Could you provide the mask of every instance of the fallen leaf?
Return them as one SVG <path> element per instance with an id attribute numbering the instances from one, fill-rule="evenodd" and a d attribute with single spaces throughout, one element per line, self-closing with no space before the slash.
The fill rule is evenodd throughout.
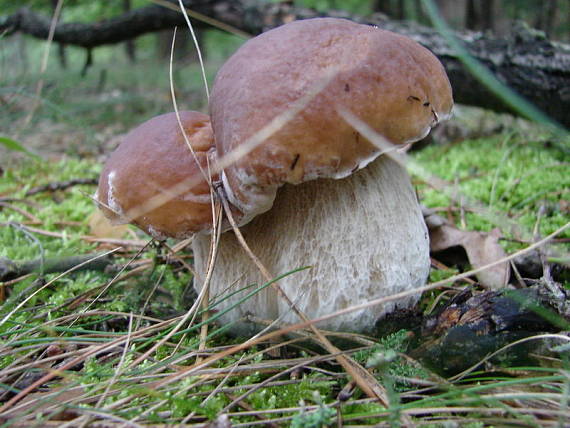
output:
<path id="1" fill-rule="evenodd" d="M 503 258 L 507 256 L 498 241 L 501 236 L 500 230 L 495 229 L 489 233 L 461 230 L 457 228 L 442 217 L 428 210 L 424 210 L 424 217 L 430 233 L 430 251 L 435 252 L 442 251 L 452 247 L 459 246 L 464 248 L 470 263 L 474 269 L 478 269 Z M 482 286 L 492 289 L 497 289 L 506 285 L 509 279 L 510 271 L 510 266 L 508 262 L 504 262 L 497 265 L 487 268 L 476 274 L 478 280 Z"/>
<path id="2" fill-rule="evenodd" d="M 88 222 L 90 229 L 90 235 L 91 235 L 97 238 L 107 238 L 120 239 L 124 237 L 129 231 L 129 225 L 112 225 L 106 217 L 102 213 L 100 210 L 96 210 L 90 215 Z"/>

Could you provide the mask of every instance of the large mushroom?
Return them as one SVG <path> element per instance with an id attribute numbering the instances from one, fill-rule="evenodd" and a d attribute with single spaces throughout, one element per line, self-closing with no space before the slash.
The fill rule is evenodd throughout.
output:
<path id="1" fill-rule="evenodd" d="M 132 222 L 157 239 L 193 237 L 197 289 L 204 284 L 211 238 L 207 235 L 212 227 L 212 188 L 218 189 L 216 197 L 224 198 L 253 252 L 275 276 L 305 265 L 312 268 L 281 279 L 279 285 L 301 312 L 295 311 L 271 289 L 265 289 L 222 317 L 224 322 L 235 322 L 250 314 L 267 320 L 297 321 L 300 312 L 312 319 L 354 305 L 423 285 L 429 270 L 429 247 L 427 230 L 406 170 L 388 156 L 381 156 L 381 149 L 354 129 L 352 117 L 387 141 L 400 146 L 423 138 L 435 124 L 449 116 L 452 106 L 451 87 L 441 64 L 430 52 L 408 38 L 375 28 L 338 19 L 312 19 L 288 24 L 258 36 L 242 46 L 220 70 L 214 84 L 210 104 L 212 127 L 207 115 L 194 112 L 171 113 L 151 119 L 130 132 L 109 159 L 100 178 L 97 197 L 105 214 L 115 222 Z M 219 311 L 235 303 L 246 291 L 234 292 L 250 283 L 265 283 L 265 278 L 231 232 L 221 236 L 209 294 L 217 297 Z M 366 331 L 395 307 L 410 307 L 417 299 L 417 295 L 394 303 L 346 314 L 329 320 L 321 326 L 337 330 Z M 259 329 L 254 323 L 236 323 L 236 330 L 246 333 Z M 229 165 L 226 161 L 246 146 L 245 154 Z M 265 133 L 265 137 L 257 147 L 250 144 Z M 218 176 L 219 165 L 226 166 Z"/>
<path id="2" fill-rule="evenodd" d="M 424 138 L 435 124 L 449 116 L 452 106 L 451 88 L 443 67 L 434 55 L 412 40 L 390 32 L 340 19 L 323 18 L 299 21 L 276 28 L 248 41 L 219 69 L 210 98 L 210 112 L 219 160 L 242 146 L 277 117 L 284 114 L 322 82 L 324 86 L 287 123 L 282 124 L 266 141 L 222 171 L 223 190 L 242 227 L 242 233 L 253 251 L 272 274 L 279 275 L 305 265 L 311 268 L 279 280 L 280 287 L 310 319 L 367 301 L 418 287 L 425 283 L 429 269 L 429 238 L 415 194 L 405 169 L 389 157 L 380 155 L 381 150 L 352 127 L 342 112 L 348 112 L 392 144 L 402 145 Z M 210 296 L 217 296 L 219 310 L 234 303 L 251 290 L 235 292 L 249 284 L 266 282 L 259 270 L 231 233 L 224 233 L 220 240 L 215 268 L 210 283 Z M 224 322 L 242 321 L 246 315 L 288 323 L 300 321 L 287 303 L 272 289 L 265 289 L 222 317 Z M 389 304 L 353 312 L 329 320 L 319 326 L 335 330 L 368 331 L 384 315 L 398 307 L 408 307 L 416 302 L 417 296 Z M 198 234 L 193 241 L 196 274 L 195 287 L 201 287 L 205 277 L 210 238 Z M 260 327 L 254 324 L 237 322 L 237 330 L 248 334 Z"/>

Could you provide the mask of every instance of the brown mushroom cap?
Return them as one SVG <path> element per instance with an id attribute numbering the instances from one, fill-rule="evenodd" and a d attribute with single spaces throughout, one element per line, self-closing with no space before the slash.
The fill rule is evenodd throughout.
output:
<path id="1" fill-rule="evenodd" d="M 423 138 L 436 123 L 449 115 L 453 104 L 450 85 L 442 65 L 433 54 L 409 38 L 373 27 L 335 18 L 317 18 L 290 23 L 267 32 L 248 41 L 226 62 L 217 74 L 210 100 L 210 112 L 219 158 L 242 144 L 310 91 L 331 73 L 336 73 L 331 81 L 291 120 L 254 150 L 223 171 L 222 177 L 228 198 L 244 215 L 244 221 L 270 208 L 278 187 L 286 183 L 295 184 L 322 177 L 342 178 L 363 167 L 379 155 L 380 150 L 355 131 L 339 114 L 339 108 L 348 110 L 391 142 L 397 144 L 409 143 Z"/>
<path id="2" fill-rule="evenodd" d="M 212 225 L 212 215 L 209 185 L 202 175 L 199 164 L 204 170 L 208 169 L 208 158 L 215 155 L 211 125 L 207 115 L 191 111 L 183 111 L 179 113 L 182 125 L 198 160 L 198 164 L 186 143 L 175 113 L 167 113 L 148 120 L 127 134 L 115 152 L 111 154 L 100 177 L 97 198 L 105 215 L 115 223 L 133 223 L 155 238 L 160 239 L 171 237 L 182 239 L 202 230 L 210 229 Z M 192 187 L 177 195 L 168 196 L 170 191 L 185 181 L 195 183 Z M 164 195 L 164 199 L 159 206 L 146 208 L 146 204 L 157 195 Z"/>

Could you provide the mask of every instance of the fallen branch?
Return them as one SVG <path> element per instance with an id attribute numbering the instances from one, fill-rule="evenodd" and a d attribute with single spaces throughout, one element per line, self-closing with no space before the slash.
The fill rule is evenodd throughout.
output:
<path id="1" fill-rule="evenodd" d="M 113 245 L 114 246 L 130 247 L 128 246 L 137 247 L 143 247 L 147 245 L 148 241 L 129 239 L 102 238 L 98 238 L 94 236 L 86 235 L 81 235 L 80 238 L 88 242 Z M 62 239 L 66 239 L 67 235 L 64 233 L 60 233 L 41 229 L 18 223 L 16 224 L 22 229 L 34 233 L 45 236 Z M 7 222 L 0 222 L 0 227 L 10 227 L 15 223 Z"/>
<path id="2" fill-rule="evenodd" d="M 78 268 L 74 271 L 83 271 L 87 270 L 98 271 L 102 271 L 112 263 L 112 258 L 108 256 L 97 258 L 100 254 L 89 254 L 87 255 L 73 256 L 67 257 L 47 258 L 43 260 L 39 258 L 31 261 L 13 261 L 4 257 L 0 257 L 0 282 L 7 281 L 27 274 L 36 272 L 46 274 L 64 272 L 86 262 L 92 261 Z"/>
<path id="3" fill-rule="evenodd" d="M 464 289 L 439 310 L 436 315 L 425 318 L 422 324 L 420 335 L 417 339 L 420 344 L 417 348 L 411 351 L 410 356 L 417 359 L 441 375 L 454 375 L 476 364 L 479 360 L 503 347 L 520 339 L 546 332 L 554 332 L 567 329 L 569 325 L 570 303 L 561 284 L 552 284 L 557 289 L 553 291 L 546 287 L 544 280 L 533 287 L 513 290 L 505 288 L 493 291 L 475 292 L 468 288 Z M 519 365 L 526 365 L 538 355 L 544 355 L 546 351 L 538 351 L 544 345 L 540 342 L 532 341 L 525 347 L 512 348 L 508 355 Z"/>
<path id="4" fill-rule="evenodd" d="M 46 192 L 52 192 L 64 190 L 77 185 L 98 185 L 98 178 L 81 178 L 79 179 L 74 179 L 66 181 L 49 183 L 47 184 L 38 186 L 31 189 L 26 192 L 26 196 L 31 196 L 39 193 Z"/>

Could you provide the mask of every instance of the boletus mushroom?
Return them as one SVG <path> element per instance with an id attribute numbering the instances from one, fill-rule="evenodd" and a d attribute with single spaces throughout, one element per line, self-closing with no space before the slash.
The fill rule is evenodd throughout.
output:
<path id="1" fill-rule="evenodd" d="M 406 170 L 388 156 L 380 156 L 381 150 L 352 127 L 340 112 L 348 111 L 385 139 L 396 145 L 407 144 L 425 137 L 433 126 L 450 115 L 453 103 L 450 84 L 442 66 L 434 55 L 411 39 L 377 28 L 339 19 L 321 18 L 293 22 L 269 31 L 246 42 L 218 71 L 210 99 L 210 112 L 218 159 L 237 149 L 314 88 L 319 81 L 329 80 L 302 109 L 261 144 L 222 171 L 223 191 L 242 225 L 241 231 L 252 250 L 273 275 L 280 275 L 302 266 L 312 267 L 279 280 L 279 285 L 300 310 L 312 319 L 357 304 L 421 286 L 425 283 L 430 267 L 428 234 L 415 193 Z M 234 303 L 252 290 L 235 291 L 252 283 L 263 284 L 265 279 L 231 232 L 221 236 L 210 288 L 210 296 L 230 296 L 215 307 L 220 310 Z M 271 288 L 267 288 L 223 316 L 225 323 L 243 320 L 246 315 L 289 323 L 301 321 L 285 301 Z M 417 296 L 393 303 L 348 313 L 319 324 L 323 328 L 348 331 L 370 331 L 381 317 L 399 307 L 409 307 L 417 301 Z M 195 286 L 199 289 L 205 277 L 210 241 L 209 236 L 197 235 L 193 243 L 196 275 Z M 236 330 L 246 334 L 259 329 L 259 325 L 237 322 Z"/>
<path id="2" fill-rule="evenodd" d="M 185 141 L 174 112 L 149 120 L 130 133 L 109 160 L 100 179 L 98 197 L 105 214 L 116 221 L 132 222 L 156 238 L 194 236 L 195 288 L 204 285 L 211 239 L 208 233 L 212 226 L 211 183 L 218 197 L 224 198 L 252 250 L 271 273 L 278 276 L 302 266 L 312 267 L 279 280 L 280 287 L 302 312 L 312 319 L 345 308 L 424 285 L 429 271 L 429 237 L 416 196 L 405 169 L 345 121 L 346 111 L 391 144 L 404 145 L 425 137 L 433 126 L 450 115 L 452 104 L 451 88 L 443 68 L 435 56 L 414 41 L 394 33 L 340 19 L 323 18 L 292 22 L 247 41 L 220 69 L 214 83 L 210 100 L 211 128 L 208 116 L 193 112 L 180 114 L 189 142 Z M 221 235 L 209 291 L 218 302 L 217 311 L 234 304 L 252 289 L 235 292 L 253 283 L 264 284 L 265 278 L 230 231 Z M 273 288 L 266 288 L 223 316 L 223 323 L 235 322 L 235 331 L 248 334 L 262 327 L 250 322 L 238 322 L 247 315 L 290 323 L 299 321 L 298 316 Z M 338 316 L 318 325 L 333 330 L 370 331 L 378 320 L 397 307 L 409 307 L 417 301 L 418 296 Z M 277 119 L 293 111 L 288 120 L 275 127 L 262 142 L 230 164 L 220 161 L 242 149 Z M 210 178 L 201 175 L 209 165 L 214 173 Z M 193 184 L 181 190 L 180 185 L 189 181 Z M 149 206 L 148 200 L 163 199 Z"/>

